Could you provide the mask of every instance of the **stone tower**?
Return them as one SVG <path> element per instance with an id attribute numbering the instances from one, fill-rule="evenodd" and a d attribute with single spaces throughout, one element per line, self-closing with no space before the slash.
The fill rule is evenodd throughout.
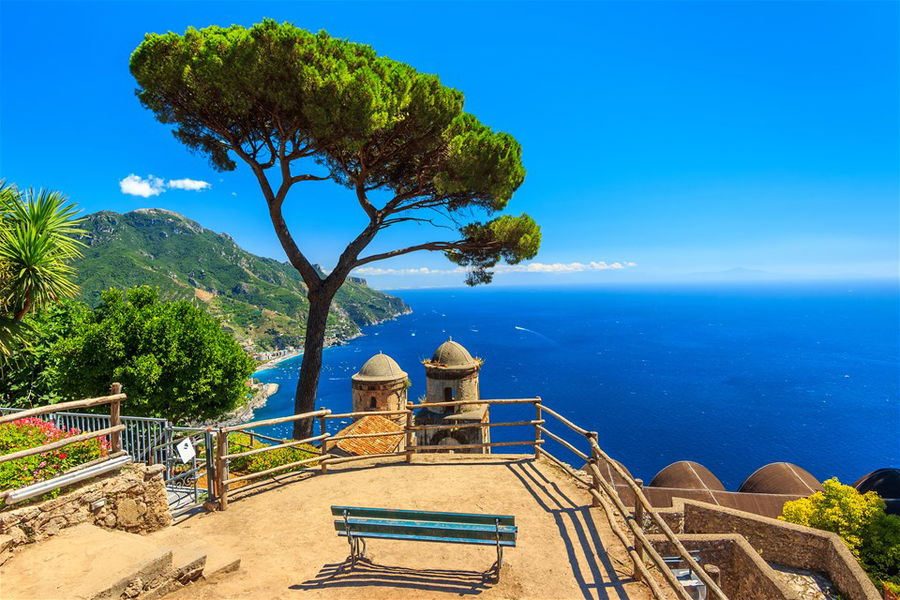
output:
<path id="1" fill-rule="evenodd" d="M 392 358 L 382 353 L 378 353 L 365 362 L 361 369 L 351 377 L 352 391 L 352 412 L 373 411 L 393 411 L 406 409 L 407 399 L 408 376 Z M 401 425 L 405 425 L 405 415 L 389 415 L 388 418 Z"/>
<path id="2" fill-rule="evenodd" d="M 474 357 L 459 343 L 449 340 L 438 347 L 430 360 L 424 361 L 426 376 L 426 403 L 454 401 L 480 401 L 479 374 L 482 362 Z M 488 404 L 468 404 L 459 406 L 423 408 L 416 414 L 416 421 L 420 424 L 464 425 L 489 422 Z M 450 451 L 454 445 L 459 445 L 490 442 L 489 427 L 463 427 L 458 429 L 449 428 L 423 431 L 418 443 L 422 445 L 443 445 Z M 465 453 L 489 453 L 491 449 L 460 449 Z"/>

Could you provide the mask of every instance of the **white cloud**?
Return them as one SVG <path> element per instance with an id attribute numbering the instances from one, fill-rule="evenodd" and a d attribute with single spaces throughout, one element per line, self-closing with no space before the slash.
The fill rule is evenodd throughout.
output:
<path id="1" fill-rule="evenodd" d="M 513 265 L 498 264 L 493 270 L 498 273 L 515 272 L 544 273 L 567 273 L 591 271 L 618 270 L 637 266 L 636 262 L 628 261 L 608 263 L 604 261 L 592 261 L 585 263 L 580 262 L 564 263 L 548 263 L 533 262 L 525 264 Z M 362 267 L 354 271 L 355 274 L 371 276 L 386 275 L 437 275 L 459 273 L 467 271 L 464 267 L 457 267 L 450 269 L 433 269 L 426 267 L 398 269 L 373 267 Z"/>
<path id="2" fill-rule="evenodd" d="M 131 174 L 118 182 L 122 193 L 130 195 L 140 196 L 145 198 L 158 195 L 165 191 L 165 185 L 162 179 L 150 175 L 145 179 L 133 174 Z"/>
<path id="3" fill-rule="evenodd" d="M 174 180 L 169 180 L 167 186 L 170 188 L 194 191 L 198 191 L 210 188 L 211 184 L 205 181 L 186 178 L 182 179 Z"/>
<path id="4" fill-rule="evenodd" d="M 135 174 L 129 174 L 128 176 L 119 181 L 120 191 L 125 194 L 144 197 L 145 198 L 161 194 L 168 189 L 178 189 L 190 191 L 201 191 L 210 188 L 211 184 L 205 181 L 186 178 L 174 180 L 165 181 L 161 178 L 149 174 L 145 179 Z"/>

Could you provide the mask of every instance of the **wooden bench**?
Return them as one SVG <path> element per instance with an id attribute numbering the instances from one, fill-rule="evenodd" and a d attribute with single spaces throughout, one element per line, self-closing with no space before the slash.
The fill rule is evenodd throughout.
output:
<path id="1" fill-rule="evenodd" d="M 488 571 L 498 581 L 502 564 L 504 547 L 515 547 L 517 534 L 514 516 L 504 515 L 473 514 L 340 506 L 331 506 L 331 512 L 335 517 L 334 525 L 339 536 L 347 537 L 350 548 L 349 560 L 352 568 L 365 554 L 365 539 L 370 538 L 496 546 L 497 560 Z"/>

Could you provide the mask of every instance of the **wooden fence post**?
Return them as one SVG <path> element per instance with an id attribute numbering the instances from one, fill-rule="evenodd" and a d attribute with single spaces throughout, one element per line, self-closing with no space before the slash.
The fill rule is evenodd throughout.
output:
<path id="1" fill-rule="evenodd" d="M 407 410 L 409 411 L 406 416 L 405 433 L 406 456 L 405 460 L 408 464 L 412 462 L 413 446 L 413 435 L 414 417 L 411 404 L 407 402 Z"/>
<path id="2" fill-rule="evenodd" d="M 541 440 L 542 436 L 541 435 L 540 424 L 536 422 L 535 427 L 535 435 L 534 456 L 535 460 L 537 458 Z M 535 421 L 542 421 L 542 409 L 541 398 L 537 396 L 537 401 L 535 404 Z"/>
<path id="3" fill-rule="evenodd" d="M 219 509 L 223 511 L 227 509 L 228 499 L 228 487 L 226 482 L 228 477 L 227 468 L 227 462 L 224 457 L 228 452 L 228 433 L 220 429 L 217 432 L 216 457 L 216 463 L 215 467 L 216 471 L 217 489 Z"/>
<path id="4" fill-rule="evenodd" d="M 644 526 L 644 510 L 643 505 L 636 496 L 635 501 L 634 518 L 638 528 L 643 532 Z M 642 545 L 636 537 L 635 539 L 634 547 L 638 558 L 642 561 L 644 560 L 644 550 Z M 638 478 L 635 482 L 639 490 L 642 490 L 643 486 L 643 480 Z M 640 573 L 636 568 L 635 571 L 634 580 L 640 580 Z"/>
<path id="5" fill-rule="evenodd" d="M 589 463 L 595 465 L 599 471 L 601 462 L 595 446 L 594 444 L 590 444 L 591 450 L 591 457 Z M 596 490 L 599 494 L 601 491 L 601 486 L 597 476 L 592 469 L 589 468 L 592 482 L 592 488 Z M 597 442 L 598 438 L 598 432 L 588 432 L 587 439 Z M 596 496 L 592 495 L 592 506 L 600 506 L 600 501 Z"/>
<path id="6" fill-rule="evenodd" d="M 327 421 L 324 414 L 318 417 L 320 429 L 320 434 L 324 434 L 327 433 L 326 425 Z M 320 467 L 322 475 L 327 473 L 327 466 L 326 459 L 323 458 L 320 462 Z M 327 437 L 322 443 L 322 455 L 326 454 L 326 449 Z M 320 407 L 320 410 L 324 409 L 324 407 Z"/>
<path id="7" fill-rule="evenodd" d="M 121 424 L 121 400 L 114 400 L 110 406 L 110 427 L 114 427 Z M 121 431 L 117 431 L 110 434 L 110 453 L 117 453 L 122 450 L 121 435 Z M 114 395 L 121 394 L 122 390 L 122 383 L 115 382 L 110 385 L 110 395 Z"/>

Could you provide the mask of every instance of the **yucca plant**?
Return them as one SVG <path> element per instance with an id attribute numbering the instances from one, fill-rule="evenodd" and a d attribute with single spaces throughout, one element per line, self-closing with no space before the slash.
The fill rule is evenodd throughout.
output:
<path id="1" fill-rule="evenodd" d="M 72 280 L 74 271 L 69 262 L 81 255 L 80 248 L 84 244 L 75 237 L 85 232 L 79 226 L 76 207 L 61 192 L 30 189 L 24 192 L 0 179 L 0 354 L 9 355 L 11 339 L 21 332 L 21 321 L 30 312 L 61 298 L 74 296 L 78 289 Z"/>

